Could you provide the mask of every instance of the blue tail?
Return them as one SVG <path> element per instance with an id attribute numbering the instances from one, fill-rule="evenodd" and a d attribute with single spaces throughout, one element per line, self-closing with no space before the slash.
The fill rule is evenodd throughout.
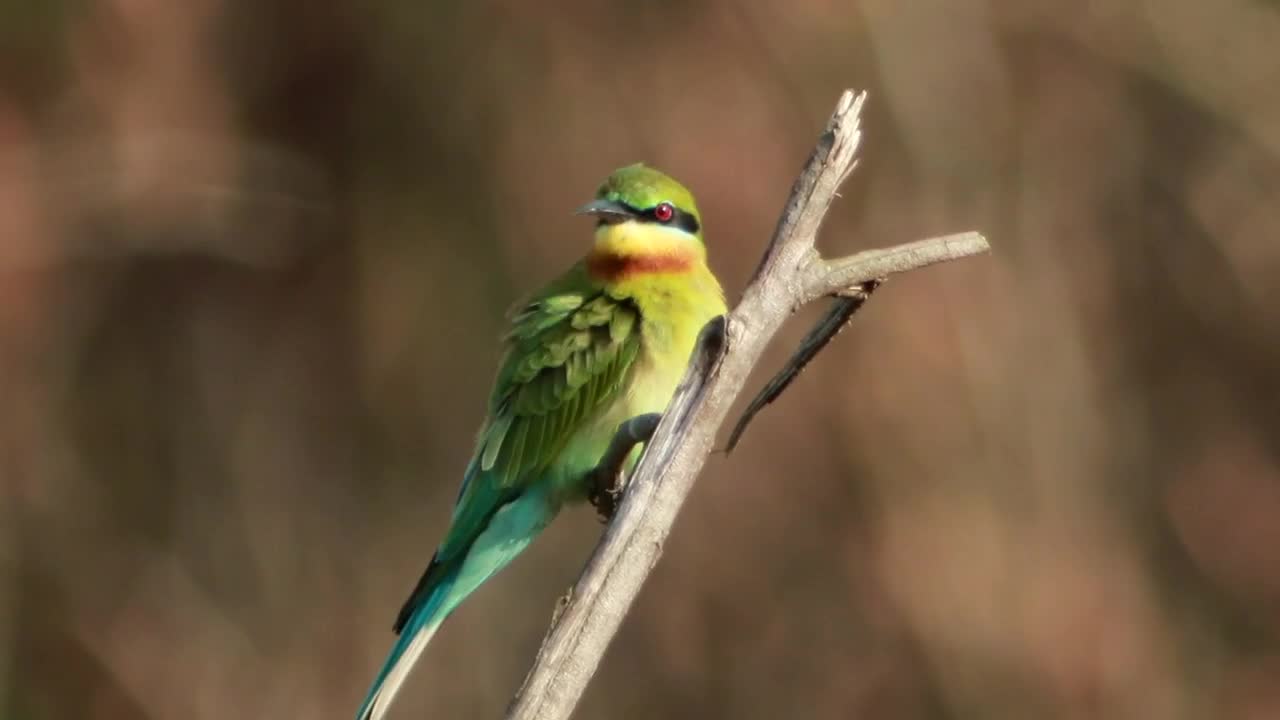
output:
<path id="1" fill-rule="evenodd" d="M 456 581 L 456 571 L 440 579 L 425 601 L 409 614 L 400 630 L 399 636 L 372 685 L 357 715 L 358 720 L 381 720 L 411 668 L 423 651 L 443 620 L 449 609 L 443 605 Z"/>
<path id="2" fill-rule="evenodd" d="M 546 487 L 536 487 L 526 491 L 497 509 L 461 557 L 455 556 L 439 562 L 434 559 L 397 620 L 396 628 L 400 635 L 357 715 L 357 720 L 382 720 L 408 673 L 444 619 L 467 597 L 496 572 L 504 567 L 525 548 L 553 517 L 557 508 L 549 501 Z"/>

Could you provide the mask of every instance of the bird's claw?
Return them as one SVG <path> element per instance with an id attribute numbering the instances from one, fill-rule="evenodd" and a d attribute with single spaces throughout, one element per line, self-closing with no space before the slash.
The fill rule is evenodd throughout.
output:
<path id="1" fill-rule="evenodd" d="M 611 477 L 606 473 L 595 473 L 588 494 L 588 501 L 596 508 L 598 517 L 602 523 L 606 524 L 612 520 L 620 503 L 624 490 L 618 478 Z"/>
<path id="2" fill-rule="evenodd" d="M 599 464 L 589 474 L 587 485 L 587 498 L 596 509 L 602 522 L 607 523 L 612 520 L 620 503 L 629 479 L 624 469 L 628 457 L 638 445 L 646 443 L 652 438 L 661 419 L 661 413 L 648 413 L 633 417 L 621 424 Z"/>

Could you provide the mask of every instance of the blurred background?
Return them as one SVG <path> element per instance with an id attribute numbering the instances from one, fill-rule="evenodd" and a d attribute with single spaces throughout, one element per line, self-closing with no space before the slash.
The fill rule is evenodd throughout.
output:
<path id="1" fill-rule="evenodd" d="M 590 223 L 569 214 L 614 167 L 644 159 L 684 180 L 700 198 L 714 266 L 734 300 L 753 270 L 793 181 L 843 87 L 869 89 L 862 160 L 819 240 L 830 255 L 974 228 L 988 234 L 994 254 L 893 279 L 781 401 L 763 412 L 733 456 L 713 455 L 650 581 L 580 707 L 578 718 L 1278 718 L 1280 707 L 1280 5 L 1262 0 L 867 2 L 303 2 L 299 0 L 6 0 L 0 3 L 0 719 L 14 720 L 165 718 L 350 718 L 393 639 L 389 626 L 444 530 L 496 362 L 504 310 L 586 251 Z M 528 668 L 559 595 L 572 583 L 601 531 L 589 508 L 570 512 L 447 623 L 402 694 L 394 718 L 498 718 Z M 758 370 L 747 397 L 787 358 L 820 307 L 790 323 Z"/>

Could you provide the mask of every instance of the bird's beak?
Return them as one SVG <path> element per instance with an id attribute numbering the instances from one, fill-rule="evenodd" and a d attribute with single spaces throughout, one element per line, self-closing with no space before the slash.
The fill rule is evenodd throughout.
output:
<path id="1" fill-rule="evenodd" d="M 578 208 L 574 213 L 578 215 L 593 215 L 607 222 L 619 222 L 634 217 L 635 212 L 622 203 L 609 200 L 595 200 Z"/>

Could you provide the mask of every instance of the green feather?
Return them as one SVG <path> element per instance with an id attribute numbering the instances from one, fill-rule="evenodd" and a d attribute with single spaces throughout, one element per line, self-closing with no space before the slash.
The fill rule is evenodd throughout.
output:
<path id="1" fill-rule="evenodd" d="M 556 314 L 563 315 L 579 307 L 583 304 L 585 298 L 582 294 L 572 293 L 553 296 L 544 299 L 538 304 L 550 314 Z"/>
<path id="2" fill-rule="evenodd" d="M 587 367 L 585 362 L 581 353 L 576 353 L 571 356 L 566 364 L 566 384 L 569 389 L 575 389 L 580 388 L 587 378 Z"/>
<path id="3" fill-rule="evenodd" d="M 631 333 L 636 319 L 635 314 L 626 308 L 620 307 L 613 315 L 609 327 L 610 336 L 614 342 L 623 342 Z"/>
<path id="4" fill-rule="evenodd" d="M 544 415 L 531 418 L 527 421 L 529 428 L 525 441 L 526 464 L 530 467 L 545 468 L 552 458 L 547 451 L 548 447 L 545 442 L 545 429 L 552 417 Z"/>
<path id="5" fill-rule="evenodd" d="M 485 434 L 484 449 L 481 461 L 481 470 L 487 471 L 493 468 L 502 446 L 505 435 L 510 426 L 513 416 L 505 415 L 497 419 L 489 427 Z"/>
<path id="6" fill-rule="evenodd" d="M 524 458 L 525 449 L 524 445 L 530 423 L 524 417 L 521 422 L 513 423 L 512 437 L 506 442 L 507 450 L 506 459 L 502 466 L 502 486 L 513 486 L 519 478 L 522 468 L 521 464 Z"/>

